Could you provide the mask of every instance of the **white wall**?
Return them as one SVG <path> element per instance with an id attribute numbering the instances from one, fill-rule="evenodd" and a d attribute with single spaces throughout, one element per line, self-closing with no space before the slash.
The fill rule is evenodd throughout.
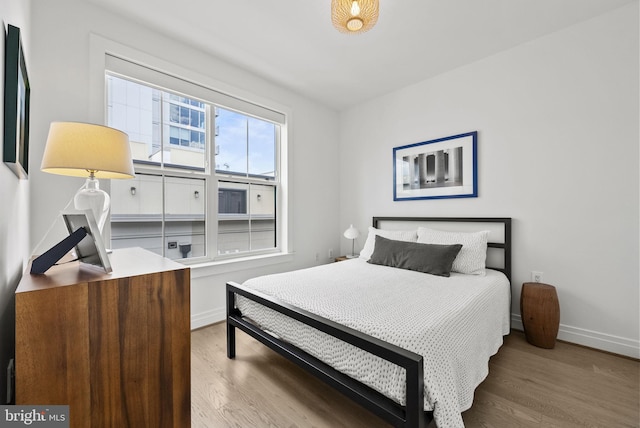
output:
<path id="1" fill-rule="evenodd" d="M 516 327 L 519 323 L 520 284 L 530 280 L 530 270 L 544 271 L 543 281 L 557 286 L 561 308 L 561 339 L 639 357 L 639 215 L 639 133 L 638 2 L 620 9 L 363 104 L 340 114 L 341 227 L 353 223 L 364 233 L 373 215 L 458 216 L 508 216 L 513 218 L 514 264 L 512 310 Z M 478 130 L 479 198 L 392 202 L 392 147 Z M 346 241 L 342 243 L 343 253 L 351 248 Z M 361 249 L 367 233 L 357 241 Z"/>
<path id="2" fill-rule="evenodd" d="M 278 265 L 262 264 L 209 267 L 205 269 L 192 268 L 192 325 L 197 326 L 224 319 L 224 283 L 229 280 L 241 281 L 250 276 L 327 262 L 327 249 L 339 247 L 338 220 L 338 167 L 336 163 L 338 146 L 337 113 L 216 58 L 83 1 L 75 0 L 33 0 L 32 131 L 32 157 L 35 171 L 32 176 L 32 248 L 40 240 L 63 207 L 82 184 L 82 180 L 41 173 L 37 170 L 41 159 L 50 121 L 90 121 L 90 112 L 95 109 L 90 100 L 91 85 L 90 34 L 95 34 L 198 73 L 225 85 L 287 107 L 293 112 L 293 127 L 290 140 L 291 161 L 290 183 L 292 206 L 292 227 L 294 255 Z"/>
<path id="3" fill-rule="evenodd" d="M 15 351 L 15 332 L 14 291 L 21 277 L 29 255 L 29 202 L 30 180 L 21 180 L 3 163 L 0 167 L 0 202 L 3 206 L 0 210 L 0 403 L 4 404 L 6 400 L 7 366 Z M 0 0 L 0 13 L 4 35 L 9 24 L 20 28 L 27 69 L 30 73 L 31 62 L 30 11 L 30 0 Z M 4 71 L 5 44 L 3 36 L 0 46 L 0 69 Z M 0 129 L 4 129 L 4 104 L 0 102 Z M 0 87 L 0 100 L 4 100 L 4 83 Z"/>
<path id="4" fill-rule="evenodd" d="M 223 83 L 290 107 L 293 112 L 291 184 L 292 188 L 294 255 L 285 263 L 242 269 L 220 266 L 192 271 L 192 324 L 196 326 L 221 319 L 224 308 L 223 282 L 327 261 L 327 249 L 342 246 L 342 254 L 350 250 L 350 243 L 339 235 L 352 222 L 364 233 L 372 215 L 447 215 L 510 216 L 514 218 L 514 252 L 513 311 L 517 320 L 520 283 L 528 280 L 530 270 L 544 271 L 544 280 L 558 287 L 562 313 L 560 338 L 638 357 L 638 7 L 637 3 L 350 109 L 338 117 L 334 112 L 247 72 L 80 0 L 32 0 L 30 62 L 29 67 L 32 86 L 31 165 L 31 249 L 39 240 L 82 181 L 38 172 L 49 123 L 55 120 L 89 121 L 90 63 L 89 33 L 95 33 L 165 60 L 191 68 Z M 392 147 L 473 130 L 479 130 L 479 198 L 393 203 L 391 184 L 391 153 Z M 3 172 L 1 190 L 17 193 L 19 208 L 3 213 L 1 233 L 18 235 L 24 241 L 24 220 L 12 220 L 29 214 L 25 183 L 6 184 Z M 24 258 L 4 250 L 0 260 L 9 259 L 8 281 L 15 283 Z M 13 0 L 11 6 L 24 4 Z"/>

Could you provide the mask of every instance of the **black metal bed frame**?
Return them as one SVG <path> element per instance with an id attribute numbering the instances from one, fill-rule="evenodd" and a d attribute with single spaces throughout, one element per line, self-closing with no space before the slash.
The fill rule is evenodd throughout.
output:
<path id="1" fill-rule="evenodd" d="M 425 428 L 433 418 L 432 412 L 424 410 L 424 388 L 423 357 L 417 354 L 278 300 L 272 297 L 230 281 L 226 286 L 227 324 L 227 355 L 231 360 L 236 356 L 235 328 L 240 329 L 342 393 L 395 426 L 407 428 Z M 389 398 L 358 381 L 340 372 L 299 348 L 275 337 L 243 318 L 236 306 L 235 295 L 241 295 L 258 303 L 397 365 L 406 370 L 406 406 L 402 406 Z M 511 280 L 511 218 L 479 217 L 373 217 L 373 226 L 377 227 L 381 221 L 427 222 L 501 223 L 504 231 L 504 242 L 489 242 L 489 247 L 503 249 L 504 257 L 502 267 L 491 267 L 500 270 Z"/>

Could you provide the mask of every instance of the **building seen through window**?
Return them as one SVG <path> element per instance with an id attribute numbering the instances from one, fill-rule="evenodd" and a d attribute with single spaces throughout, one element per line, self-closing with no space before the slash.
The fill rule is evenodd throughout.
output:
<path id="1" fill-rule="evenodd" d="M 279 134 L 279 125 L 241 112 L 221 107 L 210 102 L 112 74 L 107 73 L 107 125 L 128 133 L 137 177 L 131 180 L 114 180 L 111 185 L 112 209 L 111 220 L 112 248 L 139 246 L 174 259 L 240 255 L 277 248 L 276 223 L 277 165 L 276 156 Z"/>

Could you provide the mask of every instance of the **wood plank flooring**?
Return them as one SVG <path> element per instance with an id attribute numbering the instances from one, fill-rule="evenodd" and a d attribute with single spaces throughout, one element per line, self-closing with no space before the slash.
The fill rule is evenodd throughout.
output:
<path id="1" fill-rule="evenodd" d="M 474 405 L 462 414 L 467 428 L 482 427 L 514 428 L 521 427 L 640 427 L 640 362 L 561 342 L 552 350 L 534 347 L 526 342 L 522 333 L 514 330 L 496 356 L 491 358 L 488 378 L 476 389 Z M 220 323 L 192 332 L 192 427 L 228 428 L 296 427 L 339 428 L 382 428 L 390 426 L 379 418 L 325 385 L 263 345 L 238 330 L 236 360 L 226 359 L 225 323 Z"/>

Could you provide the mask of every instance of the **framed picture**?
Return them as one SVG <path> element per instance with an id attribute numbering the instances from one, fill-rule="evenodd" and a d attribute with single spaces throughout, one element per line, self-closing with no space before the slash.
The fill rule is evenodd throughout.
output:
<path id="1" fill-rule="evenodd" d="M 394 192 L 394 201 L 426 199 L 477 197 L 477 131 L 393 148 Z"/>
<path id="2" fill-rule="evenodd" d="M 28 178 L 29 134 L 30 86 L 22 46 L 19 28 L 9 25 L 5 41 L 4 124 L 3 162 L 20 178 L 24 179 Z"/>
<path id="3" fill-rule="evenodd" d="M 103 269 L 108 273 L 112 272 L 112 268 L 108 256 L 101 234 L 94 217 L 92 209 L 80 211 L 67 211 L 62 213 L 66 227 L 70 234 L 83 227 L 87 234 L 75 247 L 76 256 L 79 261 L 99 267 Z"/>

